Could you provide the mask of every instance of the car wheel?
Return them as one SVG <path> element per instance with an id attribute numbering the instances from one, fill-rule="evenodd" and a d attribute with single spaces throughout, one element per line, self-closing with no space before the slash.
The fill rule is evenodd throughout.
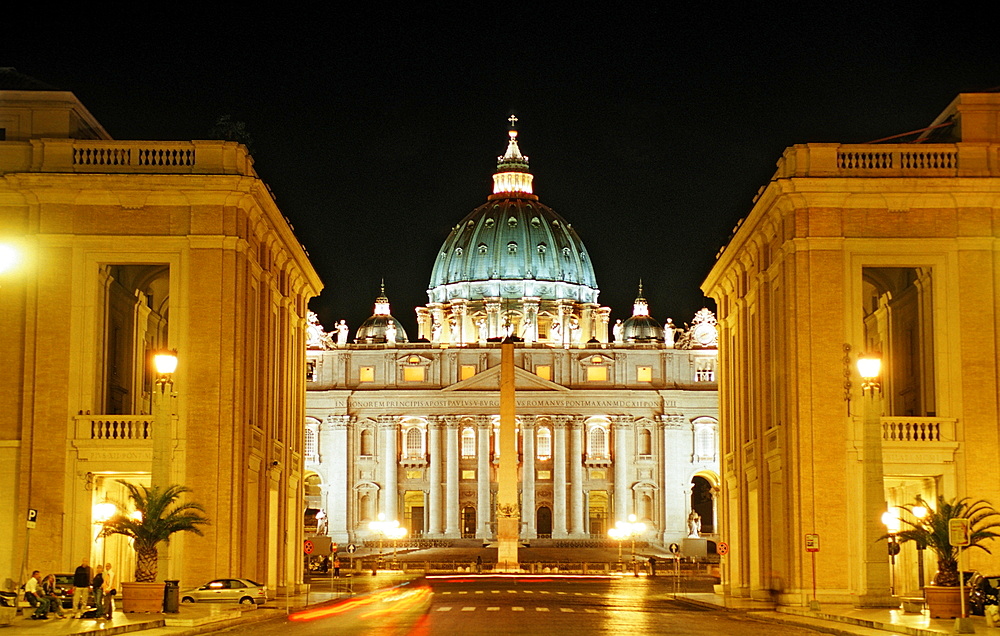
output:
<path id="1" fill-rule="evenodd" d="M 254 604 L 254 600 L 250 597 L 242 597 L 239 602 L 240 604 L 245 605 L 250 605 Z"/>
<path id="2" fill-rule="evenodd" d="M 182 602 L 185 603 L 193 603 L 195 602 L 193 598 L 188 596 L 186 596 L 182 598 Z"/>

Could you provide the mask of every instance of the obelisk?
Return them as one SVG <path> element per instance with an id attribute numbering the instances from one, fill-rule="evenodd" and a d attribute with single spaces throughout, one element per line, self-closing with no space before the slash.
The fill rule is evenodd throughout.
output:
<path id="1" fill-rule="evenodd" d="M 519 571 L 518 551 L 520 520 L 518 493 L 518 483 L 515 405 L 514 346 L 512 339 L 508 337 L 501 345 L 500 402 L 500 457 L 497 478 L 498 486 L 496 509 L 498 549 L 497 567 L 498 571 L 513 572 Z"/>

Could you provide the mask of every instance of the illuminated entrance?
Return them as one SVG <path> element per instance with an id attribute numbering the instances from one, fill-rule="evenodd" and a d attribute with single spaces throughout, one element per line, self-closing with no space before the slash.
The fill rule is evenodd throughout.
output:
<path id="1" fill-rule="evenodd" d="M 424 529 L 424 512 L 425 508 L 424 497 L 425 495 L 423 491 L 405 491 L 404 498 L 404 525 L 408 531 L 408 536 L 413 537 L 419 537 L 423 535 Z"/>

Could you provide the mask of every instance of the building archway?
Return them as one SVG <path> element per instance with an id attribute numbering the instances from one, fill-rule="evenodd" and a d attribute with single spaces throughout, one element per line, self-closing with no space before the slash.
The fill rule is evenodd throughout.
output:
<path id="1" fill-rule="evenodd" d="M 552 510 L 547 506 L 542 506 L 537 509 L 536 516 L 536 522 L 537 534 L 539 538 L 551 538 L 552 530 Z"/>
<path id="2" fill-rule="evenodd" d="M 691 479 L 692 486 L 690 503 L 691 509 L 697 513 L 701 519 L 701 534 L 715 534 L 715 511 L 714 488 L 711 482 L 700 474 Z"/>

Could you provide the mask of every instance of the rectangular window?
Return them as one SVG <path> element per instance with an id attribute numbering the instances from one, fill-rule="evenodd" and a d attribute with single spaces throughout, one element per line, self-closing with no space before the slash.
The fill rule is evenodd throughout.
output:
<path id="1" fill-rule="evenodd" d="M 537 480 L 551 480 L 551 470 L 537 470 Z"/>
<path id="2" fill-rule="evenodd" d="M 607 366 L 589 366 L 587 369 L 587 381 L 592 382 L 607 382 Z"/>
<path id="3" fill-rule="evenodd" d="M 316 379 L 316 361 L 309 360 L 306 364 L 306 378 L 307 382 L 314 382 Z"/>
<path id="4" fill-rule="evenodd" d="M 406 382 L 425 382 L 425 368 L 421 366 L 413 367 L 408 366 L 403 368 L 403 380 Z"/>
<path id="5" fill-rule="evenodd" d="M 546 380 L 551 381 L 551 365 L 537 365 L 535 368 L 536 375 Z"/>
<path id="6" fill-rule="evenodd" d="M 476 374 L 477 369 L 475 365 L 461 365 L 460 374 L 460 380 L 464 380 L 468 379 L 472 377 Z"/>
<path id="7" fill-rule="evenodd" d="M 637 366 L 637 382 L 652 382 L 652 366 Z"/>
<path id="8" fill-rule="evenodd" d="M 476 480 L 476 470 L 461 470 L 461 480 Z"/>
<path id="9" fill-rule="evenodd" d="M 374 367 L 370 366 L 363 366 L 359 368 L 359 382 L 374 382 Z"/>

